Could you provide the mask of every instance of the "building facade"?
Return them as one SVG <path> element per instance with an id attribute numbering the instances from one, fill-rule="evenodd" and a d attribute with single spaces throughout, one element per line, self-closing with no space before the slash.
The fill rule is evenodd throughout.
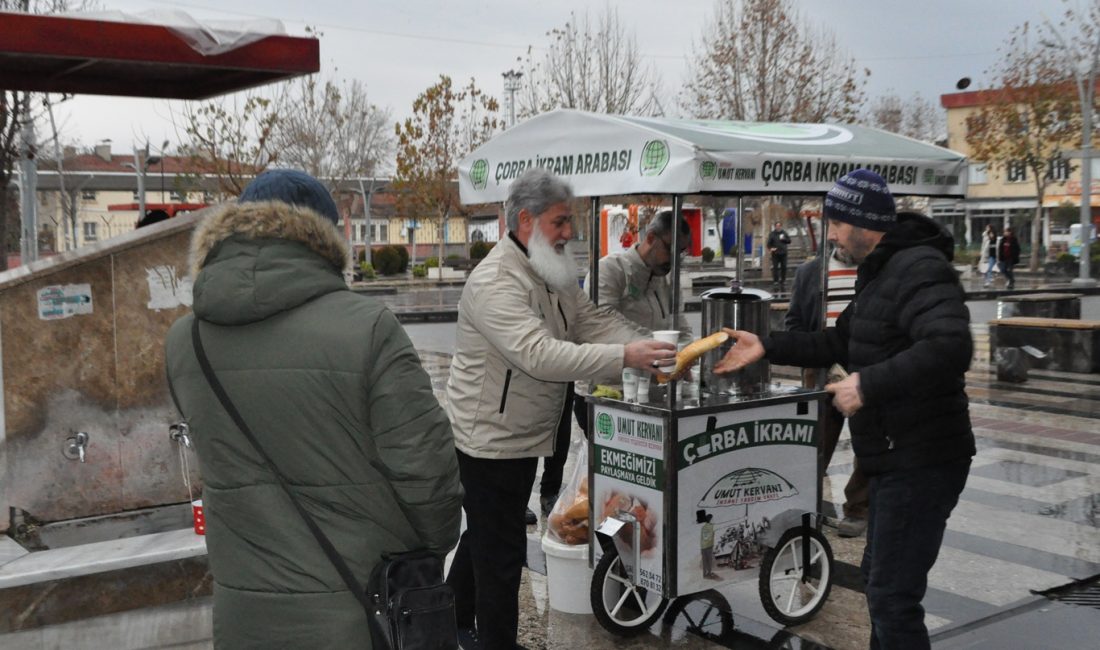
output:
<path id="1" fill-rule="evenodd" d="M 941 104 L 946 111 L 948 138 L 947 147 L 970 157 L 967 196 L 960 200 L 933 200 L 930 206 L 933 216 L 942 222 L 954 225 L 957 241 L 965 241 L 971 246 L 977 246 L 985 226 L 991 223 L 998 232 L 1010 224 L 1023 244 L 1031 244 L 1031 223 L 1040 204 L 1031 170 L 1021 160 L 997 165 L 973 158 L 972 150 L 967 141 L 967 119 L 979 112 L 996 97 L 996 91 L 973 91 L 941 95 Z M 1068 158 L 1050 163 L 1046 172 L 1048 183 L 1042 202 L 1042 220 L 1039 244 L 1051 255 L 1065 250 L 1068 243 L 1068 226 L 1052 223 L 1052 215 L 1060 206 L 1069 206 L 1079 209 L 1082 195 L 1080 161 Z M 1100 159 L 1091 162 L 1092 179 L 1091 204 L 1095 223 L 1100 205 Z M 1080 147 L 1079 137 L 1074 142 L 1054 143 L 1067 152 Z"/>

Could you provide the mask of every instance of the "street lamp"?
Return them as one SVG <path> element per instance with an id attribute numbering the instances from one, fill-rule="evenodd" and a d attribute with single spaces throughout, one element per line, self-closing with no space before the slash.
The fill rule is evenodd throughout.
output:
<path id="1" fill-rule="evenodd" d="M 521 87 L 520 80 L 524 73 L 513 70 L 509 70 L 501 74 L 504 79 L 504 89 L 508 96 L 510 119 L 508 127 L 514 126 L 516 119 L 515 102 L 514 98 L 515 94 Z"/>
<path id="2" fill-rule="evenodd" d="M 134 170 L 137 178 L 138 208 L 138 221 L 142 220 L 146 214 L 145 177 L 148 167 L 161 161 L 161 157 L 156 155 L 152 156 L 148 156 L 148 143 L 144 149 L 134 149 L 134 157 L 135 163 L 123 162 L 121 166 L 130 168 Z"/>

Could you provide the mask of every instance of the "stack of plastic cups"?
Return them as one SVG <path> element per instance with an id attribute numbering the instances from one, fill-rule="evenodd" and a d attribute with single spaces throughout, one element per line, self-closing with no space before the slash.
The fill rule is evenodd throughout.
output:
<path id="1" fill-rule="evenodd" d="M 650 381 L 651 377 L 650 373 L 643 371 L 638 371 L 637 388 L 637 395 L 636 401 L 639 403 L 645 403 L 649 402 Z"/>
<path id="2" fill-rule="evenodd" d="M 622 372 L 623 400 L 629 403 L 636 403 L 638 400 L 638 389 L 639 377 L 641 373 L 637 370 L 632 368 L 624 368 Z"/>

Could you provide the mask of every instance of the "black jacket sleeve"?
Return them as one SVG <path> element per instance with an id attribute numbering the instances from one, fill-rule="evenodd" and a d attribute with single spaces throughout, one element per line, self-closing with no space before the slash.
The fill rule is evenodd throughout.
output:
<path id="1" fill-rule="evenodd" d="M 837 319 L 837 325 L 821 331 L 803 332 L 798 331 L 776 332 L 762 340 L 765 350 L 765 356 L 770 362 L 780 365 L 791 365 L 810 368 L 827 368 L 835 362 L 847 367 L 847 347 L 849 314 L 851 306 Z"/>

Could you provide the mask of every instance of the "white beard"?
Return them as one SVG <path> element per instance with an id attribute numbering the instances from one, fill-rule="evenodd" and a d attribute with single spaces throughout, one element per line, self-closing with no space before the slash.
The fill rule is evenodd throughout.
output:
<path id="1" fill-rule="evenodd" d="M 530 262 L 536 274 L 544 280 L 551 288 L 561 291 L 577 285 L 578 281 L 576 266 L 572 258 L 564 252 L 560 253 L 546 239 L 536 224 L 528 243 L 528 250 Z"/>

